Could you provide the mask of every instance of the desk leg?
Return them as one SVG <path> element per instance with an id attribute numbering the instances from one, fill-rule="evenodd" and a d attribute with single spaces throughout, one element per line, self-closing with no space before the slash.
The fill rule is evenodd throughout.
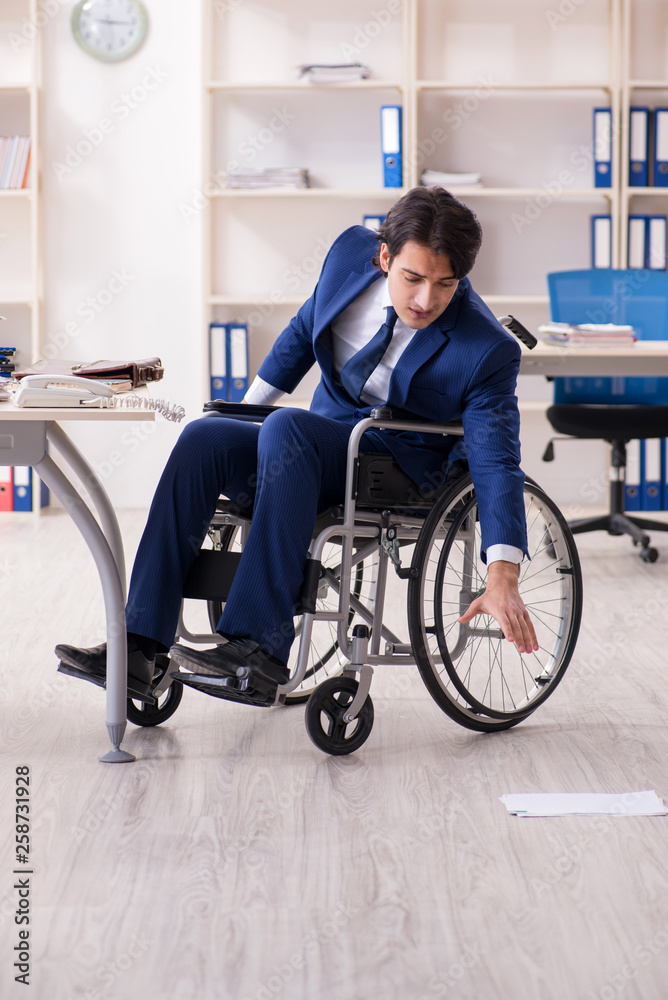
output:
<path id="1" fill-rule="evenodd" d="M 47 424 L 47 439 L 67 461 L 79 479 L 87 488 L 98 514 L 104 534 L 115 558 L 123 592 L 126 593 L 125 564 L 122 539 L 119 526 L 112 506 L 105 490 L 94 472 L 83 456 L 60 425 L 54 422 Z"/>
<path id="2" fill-rule="evenodd" d="M 107 633 L 107 668 L 106 723 L 113 750 L 98 758 L 105 762 L 126 762 L 136 760 L 133 755 L 120 748 L 127 724 L 127 651 L 124 589 L 122 585 L 115 556 L 96 519 L 80 495 L 48 454 L 33 467 L 39 476 L 61 501 L 69 515 L 77 526 L 94 558 L 100 578 L 104 598 Z"/>

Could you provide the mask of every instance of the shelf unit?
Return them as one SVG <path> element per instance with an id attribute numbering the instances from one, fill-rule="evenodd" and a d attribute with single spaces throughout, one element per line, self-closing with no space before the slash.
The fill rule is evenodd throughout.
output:
<path id="1" fill-rule="evenodd" d="M 42 305 L 43 301 L 40 120 L 41 74 L 41 30 L 27 31 L 26 26 L 39 23 L 37 0 L 3 0 L 0 14 L 0 135 L 30 134 L 31 138 L 30 167 L 26 189 L 0 191 L 0 313 L 9 321 L 0 323 L 0 343 L 5 346 L 16 346 L 16 365 L 28 365 L 39 357 L 42 343 Z M 33 510 L 39 510 L 39 484 L 33 481 Z"/>
<path id="2" fill-rule="evenodd" d="M 613 179 L 609 189 L 593 187 L 592 108 L 610 105 L 615 121 L 620 121 L 622 96 L 621 40 L 623 0 L 588 0 L 556 27 L 545 14 L 556 6 L 529 0 L 395 0 L 380 11 L 366 0 L 343 0 L 335 6 L 320 0 L 247 0 L 217 16 L 214 0 L 204 0 L 203 114 L 204 122 L 203 186 L 208 198 L 204 229 L 204 298 L 208 319 L 248 321 L 251 377 L 281 329 L 312 291 L 326 247 L 345 226 L 361 222 L 363 214 L 384 212 L 407 190 L 417 184 L 423 168 L 482 172 L 484 187 L 453 189 L 478 214 L 486 239 L 471 277 L 475 288 L 498 314 L 514 310 L 529 327 L 549 318 L 545 275 L 551 270 L 590 265 L 590 215 L 611 213 L 614 232 L 619 234 L 623 200 L 619 168 L 623 133 L 613 132 Z M 226 163 L 241 159 L 246 166 L 297 166 L 311 169 L 313 188 L 299 191 L 241 191 L 221 188 L 218 179 Z M 378 107 L 387 102 L 403 106 L 403 189 L 382 189 Z M 354 83 L 312 85 L 296 79 L 299 63 L 349 61 L 367 62 L 373 77 Z M 267 123 L 279 110 L 291 124 L 270 137 Z M 619 264 L 621 247 L 618 237 L 613 245 L 613 264 Z"/>
<path id="3" fill-rule="evenodd" d="M 626 262 L 628 250 L 628 218 L 630 214 L 668 214 L 668 187 L 629 187 L 630 108 L 634 106 L 668 107 L 668 7 L 660 0 L 623 0 L 623 33 L 624 43 L 621 63 L 622 73 L 621 87 L 622 95 L 621 122 L 621 212 L 619 232 L 620 260 Z M 640 76 L 641 70 L 647 70 L 647 76 Z"/>
<path id="4" fill-rule="evenodd" d="M 42 286 L 41 258 L 40 143 L 41 35 L 37 30 L 33 39 L 24 38 L 25 22 L 36 23 L 37 0 L 6 0 L 0 13 L 0 23 L 4 35 L 0 55 L 0 135 L 31 134 L 30 172 L 26 189 L 0 191 L 0 314 L 8 314 L 9 323 L 0 325 L 0 339 L 4 344 L 8 337 L 17 348 L 17 362 L 26 365 L 38 356 L 41 340 Z"/>

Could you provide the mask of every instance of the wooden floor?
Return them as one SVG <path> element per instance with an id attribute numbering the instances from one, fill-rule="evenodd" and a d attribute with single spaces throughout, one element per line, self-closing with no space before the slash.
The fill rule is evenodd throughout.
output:
<path id="1" fill-rule="evenodd" d="M 327 758 L 310 743 L 303 725 L 303 707 L 266 711 L 228 704 L 188 690 L 173 720 L 154 730 L 129 727 L 124 745 L 138 756 L 134 765 L 102 765 L 96 757 L 107 749 L 102 691 L 56 673 L 55 642 L 90 644 L 103 640 L 102 598 L 91 558 L 64 513 L 38 519 L 3 514 L 0 520 L 0 605 L 3 611 L 0 779 L 0 996 L 40 1000 L 376 1000 L 421 1000 L 445 996 L 465 1000 L 664 1000 L 668 995 L 668 818 L 581 818 L 523 819 L 508 817 L 498 797 L 506 792 L 655 790 L 668 801 L 668 538 L 654 537 L 664 556 L 654 567 L 641 564 L 628 541 L 594 534 L 579 541 L 587 591 L 580 645 L 561 688 L 529 721 L 501 735 L 481 736 L 460 728 L 440 712 L 417 676 L 377 672 L 372 691 L 377 719 L 370 740 L 348 758 Z M 14 982 L 17 891 L 14 887 L 14 769 L 29 764 L 32 776 L 31 990 Z M 143 527 L 143 512 L 126 512 L 120 519 L 130 557 Z"/>

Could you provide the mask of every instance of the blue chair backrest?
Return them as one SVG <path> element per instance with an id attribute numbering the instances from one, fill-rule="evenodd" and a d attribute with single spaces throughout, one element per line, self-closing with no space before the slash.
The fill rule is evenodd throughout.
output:
<path id="1" fill-rule="evenodd" d="M 552 321 L 577 324 L 586 323 L 611 323 L 632 325 L 639 339 L 668 340 L 668 272 L 649 270 L 592 269 L 554 273 L 547 275 Z M 555 403 L 615 403 L 661 405 L 668 404 L 668 378 L 559 378 L 554 381 Z"/>

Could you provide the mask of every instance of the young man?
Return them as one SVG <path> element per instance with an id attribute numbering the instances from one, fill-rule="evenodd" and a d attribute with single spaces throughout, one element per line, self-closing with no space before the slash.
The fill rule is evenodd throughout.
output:
<path id="1" fill-rule="evenodd" d="M 378 235 L 356 225 L 337 237 L 326 258 L 315 291 L 275 342 L 246 397 L 248 402 L 272 402 L 292 391 L 315 362 L 322 374 L 309 411 L 282 407 L 260 425 L 212 416 L 191 422 L 180 436 L 159 482 L 136 558 L 128 598 L 128 687 L 132 696 L 149 698 L 155 654 L 171 647 L 179 613 L 183 583 L 203 540 L 220 493 L 254 512 L 246 546 L 217 630 L 229 641 L 204 651 L 175 646 L 171 655 L 197 674 L 231 675 L 244 665 L 279 683 L 285 682 L 295 609 L 317 512 L 343 500 L 346 452 L 351 426 L 383 402 L 413 416 L 442 423 L 462 420 L 465 439 L 387 430 L 366 432 L 361 447 L 366 452 L 390 452 L 418 486 L 444 475 L 450 461 L 466 452 L 479 504 L 483 548 L 489 568 L 486 592 L 472 603 L 462 622 L 482 612 L 492 615 L 521 652 L 539 648 L 531 621 L 518 592 L 518 567 L 527 550 L 515 385 L 521 350 L 473 290 L 467 278 L 482 242 L 481 228 L 472 212 L 444 189 L 413 188 L 390 211 Z M 90 649 L 56 646 L 64 671 L 99 683 L 106 674 L 106 644 Z M 247 701 L 261 704 L 266 696 L 249 694 Z"/>

